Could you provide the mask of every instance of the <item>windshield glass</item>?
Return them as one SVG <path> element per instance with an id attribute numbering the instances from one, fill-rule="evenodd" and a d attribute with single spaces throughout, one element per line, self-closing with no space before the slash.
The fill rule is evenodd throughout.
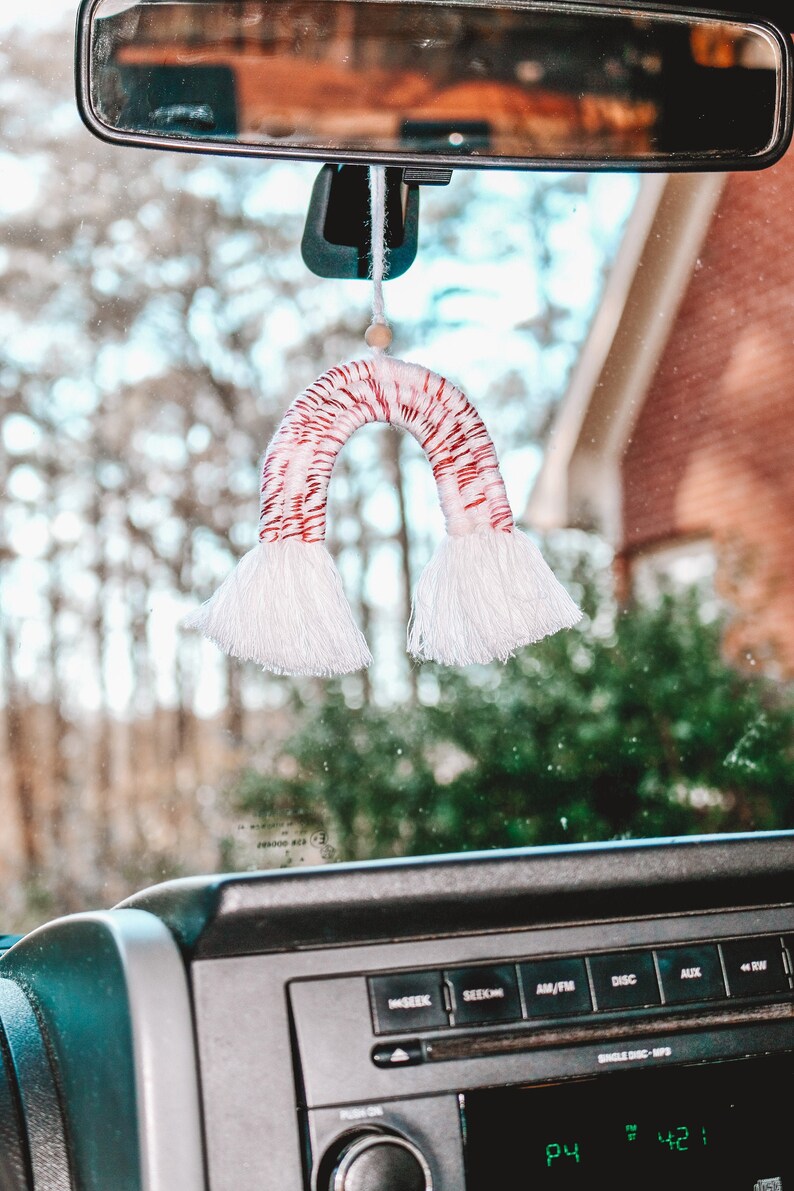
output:
<path id="1" fill-rule="evenodd" d="M 342 451 L 329 490 L 328 546 L 374 658 L 370 668 L 337 680 L 278 677 L 226 656 L 181 624 L 256 541 L 261 456 L 292 399 L 332 364 L 364 356 L 371 297 L 368 284 L 317 279 L 302 262 L 299 243 L 317 167 L 136 151 L 101 145 L 80 124 L 73 99 L 71 4 L 41 1 L 0 17 L 0 491 L 0 879 L 5 931 L 23 929 L 57 913 L 113 903 L 142 885 L 173 876 L 476 849 L 794 826 L 794 459 L 792 305 L 794 299 L 793 158 L 759 174 L 707 175 L 457 172 L 448 187 L 422 187 L 419 259 L 385 288 L 397 354 L 449 377 L 476 405 L 496 446 L 512 510 L 584 612 L 581 622 L 502 663 L 454 668 L 413 662 L 404 646 L 412 592 L 444 529 L 428 460 L 412 438 L 385 426 L 367 426 Z"/>

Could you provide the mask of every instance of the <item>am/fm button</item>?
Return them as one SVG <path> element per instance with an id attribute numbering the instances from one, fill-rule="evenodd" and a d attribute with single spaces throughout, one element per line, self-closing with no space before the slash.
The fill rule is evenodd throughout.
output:
<path id="1" fill-rule="evenodd" d="M 580 958 L 563 957 L 558 959 L 527 961 L 519 966 L 528 1018 L 550 1017 L 591 1011 L 592 1006 L 585 962 Z"/>

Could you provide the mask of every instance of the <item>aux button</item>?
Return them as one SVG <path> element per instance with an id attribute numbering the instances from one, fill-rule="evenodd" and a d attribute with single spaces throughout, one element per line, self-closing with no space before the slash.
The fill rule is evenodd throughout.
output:
<path id="1" fill-rule="evenodd" d="M 656 954 L 662 985 L 667 1003 L 680 1003 L 723 998 L 727 996 L 717 946 L 712 944 L 706 944 L 657 950 Z"/>

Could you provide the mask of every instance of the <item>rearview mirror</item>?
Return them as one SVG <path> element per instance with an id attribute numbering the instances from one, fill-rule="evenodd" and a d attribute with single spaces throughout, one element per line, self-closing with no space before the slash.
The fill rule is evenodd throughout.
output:
<path id="1" fill-rule="evenodd" d="M 110 141 L 146 146 L 340 162 L 471 166 L 665 169 L 760 168 L 779 158 L 791 137 L 791 43 L 770 23 L 648 10 L 592 8 L 586 5 L 376 0 L 83 0 L 78 24 L 78 89 L 82 115 L 93 132 Z"/>

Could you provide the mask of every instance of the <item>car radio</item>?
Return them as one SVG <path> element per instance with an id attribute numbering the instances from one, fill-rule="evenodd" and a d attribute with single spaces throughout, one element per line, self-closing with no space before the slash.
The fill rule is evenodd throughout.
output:
<path id="1" fill-rule="evenodd" d="M 319 1167 L 314 1185 L 341 1190 L 365 1187 L 419 1191 L 447 1185 L 454 1169 L 455 1187 L 478 1191 L 518 1184 L 567 1191 L 601 1186 L 698 1191 L 704 1187 L 756 1191 L 778 1191 L 791 1186 L 794 1170 L 790 1132 L 790 1102 L 785 1090 L 790 1085 L 792 1065 L 788 1058 L 767 1057 L 660 1073 L 643 1072 L 606 1082 L 595 1079 L 531 1087 L 485 1089 L 459 1095 L 456 1103 L 419 1104 L 416 1119 L 398 1105 L 387 1106 L 381 1116 L 333 1145 Z M 411 1136 L 446 1124 L 465 1156 L 463 1170 L 452 1154 L 440 1155 L 433 1140 L 426 1154 Z"/>
<path id="2" fill-rule="evenodd" d="M 481 1191 L 526 1180 L 538 1188 L 632 1187 L 774 1191 L 794 1186 L 794 1152 L 786 1125 L 794 1060 L 788 1052 L 794 1043 L 794 935 L 788 910 L 658 920 L 558 931 L 436 941 L 434 964 L 292 981 L 288 987 L 310 1191 Z M 407 961 L 411 944 L 398 946 Z"/>
<path id="3" fill-rule="evenodd" d="M 147 889 L 111 911 L 68 916 L 30 933 L 0 958 L 0 1188 L 5 1191 L 490 1191 L 494 1188 L 572 1191 L 670 1191 L 793 1191 L 790 1092 L 794 1074 L 794 832 L 754 836 L 581 846 L 180 880 Z"/>

